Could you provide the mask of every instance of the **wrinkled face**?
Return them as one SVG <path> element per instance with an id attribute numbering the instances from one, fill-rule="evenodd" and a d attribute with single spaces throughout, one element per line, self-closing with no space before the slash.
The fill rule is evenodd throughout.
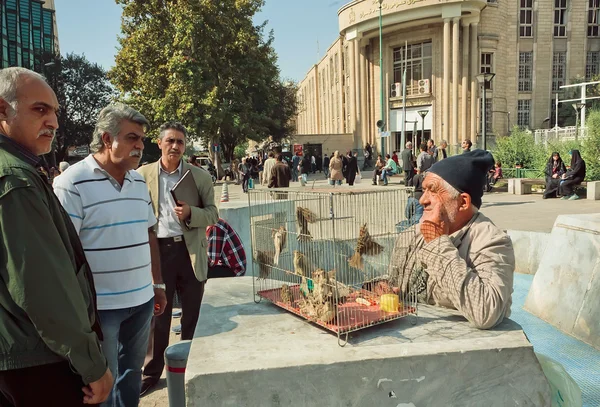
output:
<path id="1" fill-rule="evenodd" d="M 21 144 L 33 153 L 37 155 L 45 154 L 51 151 L 53 141 L 58 124 L 57 120 L 58 102 L 54 92 L 43 80 L 26 75 L 22 75 L 19 80 L 16 98 L 17 102 L 16 111 L 5 101 L 0 98 L 0 130 L 7 136 Z"/>
<path id="2" fill-rule="evenodd" d="M 121 121 L 120 131 L 117 136 L 110 141 L 110 137 L 107 132 L 103 137 L 109 153 L 111 162 L 118 167 L 125 171 L 137 168 L 141 159 L 144 148 L 144 144 L 145 134 L 143 125 L 126 120 Z"/>
<path id="3" fill-rule="evenodd" d="M 450 195 L 443 186 L 442 180 L 438 175 L 430 173 L 425 178 L 422 184 L 423 194 L 419 202 L 424 208 L 424 213 L 421 222 L 428 221 L 439 224 L 443 221 L 450 224 L 454 224 L 459 211 L 460 203 L 459 199 L 452 199 Z"/>
<path id="4" fill-rule="evenodd" d="M 162 139 L 158 139 L 158 145 L 162 153 L 162 159 L 169 161 L 174 161 L 178 162 L 182 156 L 185 151 L 186 145 L 185 135 L 180 131 L 173 129 L 166 130 Z M 243 161 L 245 162 L 245 158 Z"/>

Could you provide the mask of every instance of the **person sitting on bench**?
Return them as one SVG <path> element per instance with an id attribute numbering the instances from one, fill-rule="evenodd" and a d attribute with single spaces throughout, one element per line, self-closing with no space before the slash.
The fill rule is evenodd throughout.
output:
<path id="1" fill-rule="evenodd" d="M 573 192 L 576 186 L 581 184 L 585 177 L 586 173 L 586 166 L 585 162 L 582 158 L 579 150 L 572 150 L 568 153 L 571 155 L 571 164 L 570 168 L 566 173 L 562 175 L 559 187 L 559 193 L 562 197 L 563 200 L 575 200 L 580 199 L 578 195 Z"/>
<path id="2" fill-rule="evenodd" d="M 566 173 L 566 169 L 563 161 L 558 152 L 553 152 L 551 157 L 549 159 L 545 169 L 546 181 L 545 190 L 543 195 L 543 199 L 552 198 L 556 198 L 561 180 L 562 175 Z"/>

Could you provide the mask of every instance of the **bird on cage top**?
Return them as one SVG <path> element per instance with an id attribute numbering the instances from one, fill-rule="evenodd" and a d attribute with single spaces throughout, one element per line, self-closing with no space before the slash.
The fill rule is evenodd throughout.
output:
<path id="1" fill-rule="evenodd" d="M 356 246 L 354 255 L 348 261 L 349 265 L 360 270 L 364 270 L 364 265 L 362 255 L 379 255 L 383 250 L 385 248 L 373 240 L 368 231 L 366 222 L 360 229 L 359 235 Z"/>

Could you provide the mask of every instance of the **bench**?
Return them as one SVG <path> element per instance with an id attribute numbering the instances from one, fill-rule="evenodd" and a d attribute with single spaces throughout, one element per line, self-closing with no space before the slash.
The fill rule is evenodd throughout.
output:
<path id="1" fill-rule="evenodd" d="M 545 179 L 537 178 L 512 178 L 508 180 L 508 193 L 510 194 L 523 195 L 532 193 L 532 186 L 539 186 L 537 185 L 545 186 Z M 590 181 L 588 182 L 584 181 L 577 187 L 587 187 L 587 200 L 600 200 L 600 181 Z"/>

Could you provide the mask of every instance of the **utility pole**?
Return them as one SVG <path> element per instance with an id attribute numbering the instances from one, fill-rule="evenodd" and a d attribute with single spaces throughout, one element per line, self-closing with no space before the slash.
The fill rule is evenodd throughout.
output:
<path id="1" fill-rule="evenodd" d="M 380 133 L 381 156 L 385 156 L 385 149 L 383 136 L 383 132 L 385 128 L 385 121 L 384 98 L 384 80 L 383 57 L 382 25 L 383 21 L 382 16 L 382 6 L 383 0 L 379 0 L 379 35 L 380 65 L 380 94 L 381 114 L 381 118 L 378 125 Z"/>

